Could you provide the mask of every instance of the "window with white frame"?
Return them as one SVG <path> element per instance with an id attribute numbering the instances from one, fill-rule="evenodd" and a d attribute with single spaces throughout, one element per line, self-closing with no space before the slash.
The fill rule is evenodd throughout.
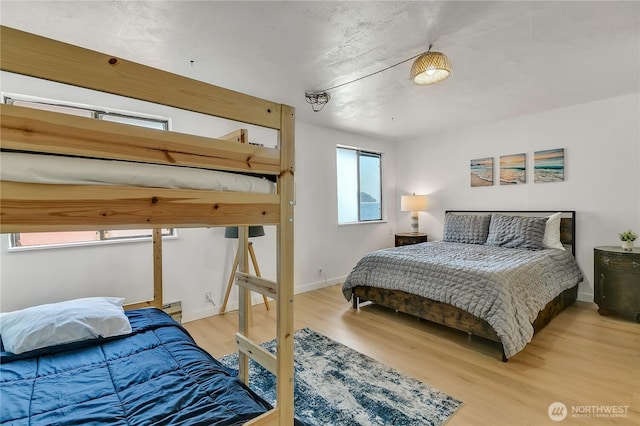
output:
<path id="1" fill-rule="evenodd" d="M 337 169 L 338 224 L 378 221 L 382 220 L 382 157 L 379 153 L 348 147 L 338 146 L 336 159 Z"/>
<path id="2" fill-rule="evenodd" d="M 105 230 L 62 232 L 44 232 L 16 233 L 10 234 L 10 249 L 59 247 L 64 246 L 73 246 L 89 244 L 147 240 L 151 238 L 152 229 L 137 229 L 135 230 Z M 4 102 L 8 104 L 86 117 L 163 130 L 168 130 L 168 121 L 163 119 L 150 118 L 110 111 L 105 111 L 72 105 L 34 100 L 25 100 L 14 97 L 5 97 Z M 166 228 L 162 230 L 162 236 L 176 236 L 175 228 Z"/>

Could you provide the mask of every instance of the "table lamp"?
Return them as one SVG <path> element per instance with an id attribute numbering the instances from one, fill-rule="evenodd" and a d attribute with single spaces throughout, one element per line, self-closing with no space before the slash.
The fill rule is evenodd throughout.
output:
<path id="1" fill-rule="evenodd" d="M 401 211 L 411 211 L 411 233 L 415 234 L 419 233 L 418 212 L 421 211 L 426 211 L 427 207 L 427 199 L 425 195 L 405 195 L 401 196 Z"/>

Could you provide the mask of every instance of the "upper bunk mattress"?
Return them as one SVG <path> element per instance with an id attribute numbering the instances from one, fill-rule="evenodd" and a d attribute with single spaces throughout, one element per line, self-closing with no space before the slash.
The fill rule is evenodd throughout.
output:
<path id="1" fill-rule="evenodd" d="M 163 188 L 245 192 L 269 194 L 275 193 L 275 184 L 265 178 L 221 171 L 177 166 L 170 166 L 113 160 L 107 160 L 2 151 L 0 155 L 0 177 L 2 181 L 49 184 L 133 186 Z"/>

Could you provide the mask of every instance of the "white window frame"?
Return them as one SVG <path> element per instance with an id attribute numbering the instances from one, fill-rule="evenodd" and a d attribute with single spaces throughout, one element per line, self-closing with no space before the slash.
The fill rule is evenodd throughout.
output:
<path id="1" fill-rule="evenodd" d="M 352 150 L 358 153 L 358 165 L 357 163 L 358 171 L 358 187 L 357 194 L 360 194 L 360 179 L 359 168 L 360 164 L 359 157 L 360 153 L 368 154 L 372 154 L 379 157 L 380 167 L 380 180 L 379 184 L 380 188 L 380 219 L 362 220 L 360 218 L 360 203 L 358 199 L 358 221 L 340 222 L 339 211 L 336 211 L 337 222 L 339 226 L 359 224 L 384 223 L 386 222 L 385 209 L 384 184 L 384 173 L 383 160 L 384 156 L 382 152 L 370 149 L 337 144 L 336 147 L 336 157 L 337 155 L 338 149 Z M 337 189 L 338 181 L 337 175 L 338 173 L 337 163 L 336 166 L 336 199 L 339 210 L 338 188 Z"/>

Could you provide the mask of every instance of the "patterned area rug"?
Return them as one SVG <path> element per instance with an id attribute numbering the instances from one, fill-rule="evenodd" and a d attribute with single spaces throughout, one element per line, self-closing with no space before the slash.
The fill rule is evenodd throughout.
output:
<path id="1" fill-rule="evenodd" d="M 296 332 L 294 336 L 295 348 L 295 416 L 310 425 L 442 425 L 462 406 L 462 402 L 407 376 L 308 328 Z M 250 360 L 250 387 L 270 403 L 275 403 L 275 376 L 256 363 Z M 219 359 L 223 364 L 232 368 L 237 368 L 237 352 Z M 275 354 L 275 340 L 261 346 Z"/>

